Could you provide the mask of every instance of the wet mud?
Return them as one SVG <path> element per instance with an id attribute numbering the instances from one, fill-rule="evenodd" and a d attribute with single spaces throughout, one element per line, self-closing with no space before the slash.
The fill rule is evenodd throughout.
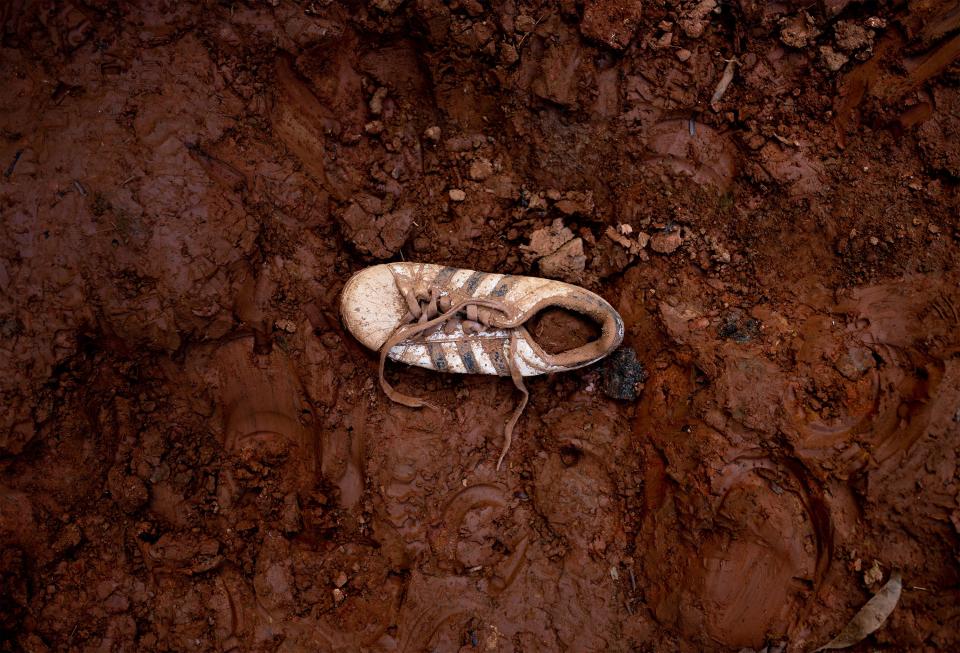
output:
<path id="1" fill-rule="evenodd" d="M 0 11 L 0 651 L 809 651 L 830 640 L 895 570 L 903 574 L 903 594 L 885 626 L 851 650 L 948 651 L 960 648 L 960 40 L 956 2 L 560 1 L 185 2 L 86 0 L 13 0 Z M 387 366 L 389 383 L 440 408 L 416 410 L 389 402 L 377 385 L 377 358 L 344 332 L 337 297 L 353 271 L 386 260 L 414 260 L 503 273 L 543 275 L 581 284 L 612 302 L 626 322 L 625 346 L 604 364 L 526 382 L 531 398 L 499 472 L 502 429 L 519 397 L 507 380 Z M 538 340 L 559 348 L 592 336 L 589 325 L 555 314 L 532 326 Z"/>

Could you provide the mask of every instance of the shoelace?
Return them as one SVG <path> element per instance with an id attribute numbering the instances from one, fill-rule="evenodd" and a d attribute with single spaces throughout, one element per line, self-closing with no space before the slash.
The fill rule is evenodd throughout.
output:
<path id="1" fill-rule="evenodd" d="M 418 297 L 411 283 L 394 273 L 394 280 L 408 307 L 408 312 L 403 323 L 389 336 L 380 350 L 379 379 L 381 387 L 388 398 L 397 403 L 413 408 L 427 407 L 435 409 L 439 407 L 422 399 L 404 394 L 394 389 L 387 381 L 384 374 L 386 358 L 393 347 L 406 340 L 445 324 L 463 313 L 464 330 L 480 331 L 484 326 L 510 330 L 509 356 L 506 363 L 515 386 L 524 395 L 504 429 L 505 442 L 497 463 L 498 471 L 511 445 L 513 430 L 528 403 L 529 394 L 524 384 L 522 375 L 513 362 L 517 352 L 517 337 L 514 329 L 522 324 L 514 309 L 503 300 L 484 298 L 467 298 L 453 304 L 449 296 L 441 296 L 438 288 L 431 288 L 428 297 Z M 503 318 L 492 323 L 498 314 Z"/>

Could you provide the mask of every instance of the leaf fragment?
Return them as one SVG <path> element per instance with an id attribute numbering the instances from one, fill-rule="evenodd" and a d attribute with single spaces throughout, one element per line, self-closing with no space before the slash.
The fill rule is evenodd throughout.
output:
<path id="1" fill-rule="evenodd" d="M 859 642 L 880 628 L 898 604 L 902 589 L 902 577 L 900 571 L 894 571 L 887 582 L 859 611 L 836 637 L 826 644 L 816 649 L 813 653 L 825 650 L 840 649 L 851 646 Z"/>

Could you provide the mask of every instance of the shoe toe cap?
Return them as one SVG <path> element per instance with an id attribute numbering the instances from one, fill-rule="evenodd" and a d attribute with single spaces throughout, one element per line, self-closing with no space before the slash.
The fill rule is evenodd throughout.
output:
<path id="1" fill-rule="evenodd" d="M 400 324 L 407 311 L 388 264 L 383 264 L 367 268 L 355 274 L 344 287 L 341 300 L 341 314 L 345 325 L 354 337 L 370 349 L 379 350 L 390 335 Z"/>

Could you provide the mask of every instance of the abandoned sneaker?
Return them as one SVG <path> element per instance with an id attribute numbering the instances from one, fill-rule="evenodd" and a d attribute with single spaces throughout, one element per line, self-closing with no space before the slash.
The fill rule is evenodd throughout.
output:
<path id="1" fill-rule="evenodd" d="M 511 443 L 512 431 L 529 398 L 521 377 L 570 370 L 594 363 L 613 351 L 623 339 L 623 322 L 614 308 L 601 297 L 580 287 L 548 279 L 479 272 L 431 264 L 393 263 L 374 266 L 358 272 L 347 282 L 342 293 L 341 312 L 346 327 L 363 345 L 380 352 L 380 382 L 385 394 L 394 401 L 412 407 L 428 406 L 428 402 L 396 392 L 384 379 L 385 358 L 442 372 L 485 374 L 510 376 L 524 397 L 505 428 L 505 443 L 497 465 L 498 469 Z M 542 347 L 528 329 L 542 315 L 555 308 L 584 317 L 599 329 L 598 338 L 559 352 L 544 339 Z"/>

